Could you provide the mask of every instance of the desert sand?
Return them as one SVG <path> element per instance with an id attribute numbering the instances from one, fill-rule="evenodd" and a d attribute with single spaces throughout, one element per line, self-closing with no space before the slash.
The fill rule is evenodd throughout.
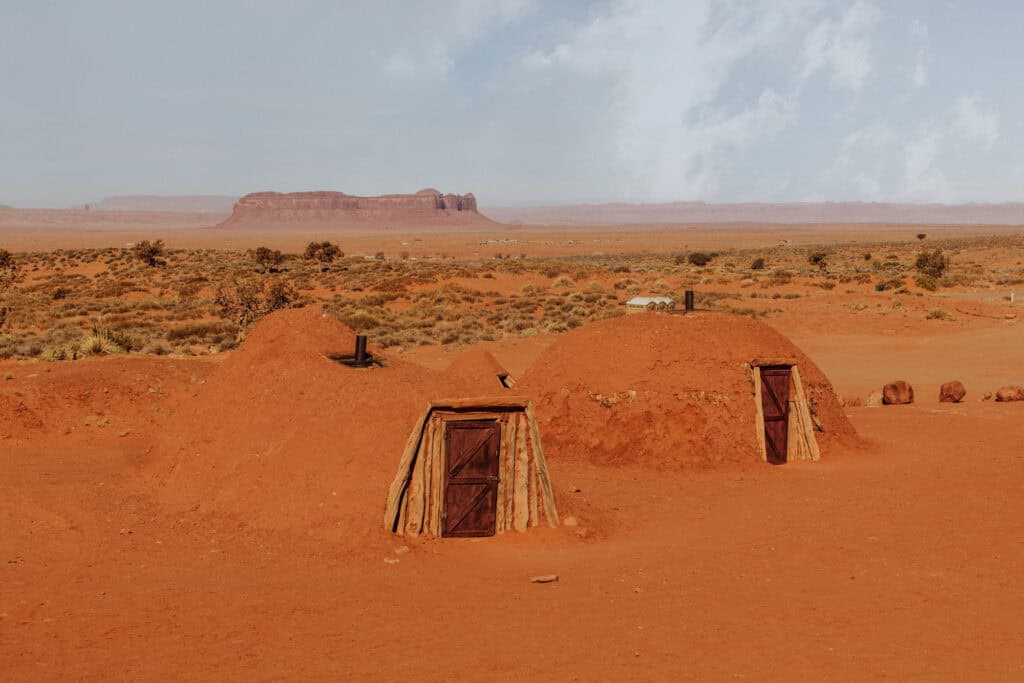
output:
<path id="1" fill-rule="evenodd" d="M 419 293 L 460 292 L 466 305 L 501 310 L 497 300 L 549 292 L 617 294 L 616 281 L 694 289 L 704 296 L 687 335 L 667 313 L 645 312 L 606 319 L 589 309 L 582 324 L 441 344 L 370 346 L 388 365 L 368 371 L 342 368 L 323 354 L 350 351 L 354 331 L 322 311 L 334 283 L 312 280 L 307 306 L 264 316 L 234 350 L 156 355 L 135 351 L 53 362 L 14 358 L 0 361 L 0 665 L 9 680 L 274 678 L 624 680 L 1020 680 L 1024 666 L 1018 631 L 1024 595 L 1015 582 L 1024 567 L 1024 471 L 1019 462 L 1024 404 L 981 400 L 1002 385 L 1024 383 L 1024 328 L 1007 296 L 1023 275 L 1018 227 L 869 225 L 491 227 L 485 230 L 224 230 L 209 216 L 119 214 L 115 222 L 93 214 L 70 226 L 30 213 L 0 227 L 0 245 L 16 252 L 103 248 L 160 237 L 172 248 L 242 250 L 262 246 L 298 252 L 310 239 L 333 239 L 351 255 L 384 252 L 389 273 L 444 254 L 451 270 L 437 281 L 402 282 L 407 296 L 372 310 L 417 311 Z M 409 538 L 387 533 L 380 521 L 388 486 L 416 416 L 435 394 L 480 393 L 480 360 L 456 362 L 461 352 L 484 349 L 517 378 L 516 390 L 534 397 L 562 526 L 480 539 Z M 747 388 L 723 378 L 756 349 L 805 357 L 809 380 L 829 387 L 820 461 L 769 466 L 756 457 L 744 412 L 728 401 L 701 416 L 672 407 L 698 390 L 741 396 Z M 59 266 L 70 290 L 68 303 L 158 301 L 173 296 L 135 270 L 98 259 Z M 908 277 L 902 294 L 874 288 L 884 271 L 856 281 L 864 250 L 906 265 L 920 249 L 918 231 L 953 254 L 959 279 L 930 292 Z M 552 260 L 567 274 L 596 253 L 621 255 L 631 270 L 592 266 L 576 282 L 533 270 L 490 268 L 496 252 Z M 895 378 L 912 382 L 918 395 L 914 405 L 868 407 L 870 395 Z M 139 290 L 109 294 L 78 284 L 110 268 Z M 740 272 L 757 249 L 792 273 L 792 279 Z M 697 249 L 723 252 L 705 271 L 656 255 Z M 21 287 L 46 292 L 56 270 L 41 256 Z M 586 396 L 640 390 L 638 403 L 598 408 Z M 938 404 L 939 385 L 956 378 L 968 388 L 964 403 Z M 835 270 L 827 276 L 806 264 L 813 245 L 826 245 Z M 592 441 L 610 425 L 620 458 Z M 680 338 L 661 347 L 651 340 L 663 329 Z M 556 583 L 530 583 L 543 574 L 558 574 Z"/>

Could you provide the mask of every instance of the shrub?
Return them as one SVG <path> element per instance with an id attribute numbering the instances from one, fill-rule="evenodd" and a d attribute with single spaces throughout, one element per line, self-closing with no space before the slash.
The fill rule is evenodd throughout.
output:
<path id="1" fill-rule="evenodd" d="M 897 290 L 902 287 L 903 287 L 904 281 L 902 277 L 898 277 L 878 282 L 875 286 L 875 290 L 879 292 L 890 290 Z"/>
<path id="2" fill-rule="evenodd" d="M 687 257 L 687 261 L 691 264 L 702 268 L 713 260 L 714 256 L 711 254 L 703 252 L 691 252 Z"/>
<path id="3" fill-rule="evenodd" d="M 949 264 L 949 258 L 945 256 L 941 249 L 937 249 L 930 251 L 924 251 L 919 254 L 915 262 L 916 269 L 921 273 L 937 279 L 942 277 Z"/>
<path id="4" fill-rule="evenodd" d="M 246 328 L 266 314 L 290 305 L 298 298 L 298 294 L 289 282 L 280 280 L 267 285 L 260 279 L 253 277 L 234 277 L 217 284 L 214 296 L 214 303 L 219 309 L 222 317 L 233 320 L 240 328 Z"/>
<path id="5" fill-rule="evenodd" d="M 152 242 L 145 240 L 136 243 L 132 249 L 132 252 L 135 258 L 152 267 L 166 264 L 162 257 L 167 253 L 162 238 Z"/>
<path id="6" fill-rule="evenodd" d="M 817 251 L 809 254 L 808 257 L 808 261 L 811 265 L 816 267 L 823 271 L 827 270 L 828 260 L 828 256 L 827 252 L 821 251 Z"/>
<path id="7" fill-rule="evenodd" d="M 928 274 L 920 273 L 915 278 L 916 284 L 923 289 L 930 291 L 936 291 L 939 283 L 935 278 Z"/>
<path id="8" fill-rule="evenodd" d="M 869 252 L 865 252 L 863 255 L 863 260 L 866 261 L 871 261 L 873 255 Z"/>
<path id="9" fill-rule="evenodd" d="M 275 271 L 276 267 L 280 265 L 284 260 L 284 256 L 280 250 L 273 250 L 265 246 L 261 246 L 254 250 L 250 250 L 246 253 L 257 263 L 271 272 Z"/>
<path id="10" fill-rule="evenodd" d="M 763 270 L 766 264 L 765 259 L 761 257 L 758 257 L 751 262 L 750 267 L 749 265 L 750 270 Z"/>
<path id="11" fill-rule="evenodd" d="M 332 262 L 337 258 L 345 257 L 339 246 L 328 241 L 317 242 L 313 241 L 308 244 L 302 257 L 306 260 L 314 260 L 323 263 L 328 263 Z"/>
<path id="12" fill-rule="evenodd" d="M 915 236 L 919 241 L 923 241 L 927 236 L 927 234 L 925 233 L 919 233 Z"/>
<path id="13" fill-rule="evenodd" d="M 22 266 L 16 261 L 11 253 L 4 249 L 0 249 L 0 293 L 8 289 L 21 279 L 22 273 Z"/>
<path id="14" fill-rule="evenodd" d="M 926 315 L 926 319 L 931 320 L 952 320 L 953 318 L 951 314 L 946 311 L 942 309 L 931 309 Z"/>

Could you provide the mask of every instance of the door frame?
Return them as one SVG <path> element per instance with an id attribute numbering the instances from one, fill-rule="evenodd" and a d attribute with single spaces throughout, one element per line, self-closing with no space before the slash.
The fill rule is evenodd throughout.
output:
<path id="1" fill-rule="evenodd" d="M 812 419 L 797 361 L 791 358 L 753 359 L 748 365 L 750 371 L 755 405 L 755 433 L 760 456 L 763 461 L 768 462 L 764 425 L 764 416 L 762 400 L 762 384 L 759 370 L 763 367 L 780 366 L 789 367 L 791 382 L 789 400 L 791 404 L 788 417 L 787 463 L 803 460 L 817 461 L 821 458 L 820 448 L 814 433 L 814 423 Z"/>

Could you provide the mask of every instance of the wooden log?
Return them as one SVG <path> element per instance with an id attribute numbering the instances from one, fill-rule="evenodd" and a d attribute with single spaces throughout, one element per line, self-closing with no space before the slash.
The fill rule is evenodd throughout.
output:
<path id="1" fill-rule="evenodd" d="M 787 423 L 787 452 L 786 456 L 787 462 L 806 460 L 812 459 L 806 443 L 806 437 L 801 422 L 797 401 L 794 396 L 789 402 L 789 415 Z"/>
<path id="2" fill-rule="evenodd" d="M 514 503 L 515 455 L 517 446 L 518 422 L 518 414 L 512 414 L 508 416 L 507 427 L 508 434 L 505 446 L 505 451 L 502 461 L 502 468 L 500 478 L 505 481 L 503 496 L 499 501 L 499 505 L 504 509 L 504 524 L 502 531 L 511 529 L 513 525 Z"/>
<path id="3" fill-rule="evenodd" d="M 796 395 L 801 424 L 805 435 L 806 444 L 810 455 L 810 459 L 814 461 L 819 460 L 821 456 L 820 449 L 814 434 L 814 423 L 809 408 L 798 367 L 794 365 L 791 371 L 791 376 Z"/>
<path id="4" fill-rule="evenodd" d="M 537 460 L 535 451 L 529 459 L 528 493 L 529 519 L 529 527 L 536 527 L 538 524 L 538 493 L 540 486 L 537 468 Z"/>
<path id="5" fill-rule="evenodd" d="M 754 390 L 755 412 L 755 433 L 760 454 L 763 460 L 767 462 L 767 456 L 765 430 L 764 417 L 762 399 L 762 385 L 759 366 L 751 365 L 751 373 Z"/>
<path id="6" fill-rule="evenodd" d="M 443 528 L 446 475 L 447 452 L 445 446 L 445 439 L 444 422 L 437 417 L 433 422 L 432 445 L 431 449 L 433 454 L 432 465 L 436 485 L 431 492 L 433 503 L 433 511 L 431 519 L 431 533 L 436 536 L 441 536 Z"/>
<path id="7" fill-rule="evenodd" d="M 521 532 L 526 530 L 529 512 L 528 507 L 528 476 L 529 472 L 526 433 L 525 419 L 523 415 L 519 415 L 517 419 L 518 423 L 517 430 L 518 434 L 515 455 L 515 469 L 513 499 L 513 524 L 515 529 Z"/>
<path id="8" fill-rule="evenodd" d="M 455 409 L 478 408 L 482 409 L 493 408 L 524 408 L 529 402 L 530 398 L 521 396 L 484 396 L 486 397 L 464 398 L 448 399 L 431 401 L 431 407 L 441 409 Z"/>
<path id="9" fill-rule="evenodd" d="M 750 362 L 751 367 L 774 366 L 793 366 L 795 363 L 795 359 L 790 357 L 768 357 L 766 358 L 756 358 Z"/>
<path id="10" fill-rule="evenodd" d="M 430 411 L 429 406 L 415 425 L 408 439 L 400 461 L 397 473 L 389 489 L 385 507 L 384 524 L 387 531 L 396 530 L 399 514 L 399 508 L 402 497 L 411 475 L 411 463 L 418 449 L 424 426 Z"/>
<path id="11" fill-rule="evenodd" d="M 501 412 L 495 411 L 482 411 L 464 412 L 446 411 L 435 408 L 435 414 L 445 421 L 480 421 L 495 420 L 500 418 Z"/>
<path id="12" fill-rule="evenodd" d="M 413 472 L 405 496 L 407 505 L 405 525 L 406 534 L 417 536 L 423 531 L 426 492 L 425 483 L 425 462 L 427 454 L 430 449 L 429 430 L 429 424 L 420 442 L 416 457 L 412 465 Z"/>
<path id="13" fill-rule="evenodd" d="M 542 446 L 534 408 L 532 402 L 528 402 L 525 409 L 525 415 L 529 428 L 537 468 L 538 478 L 541 485 L 540 493 L 544 508 L 545 516 L 550 527 L 558 527 L 559 520 Z"/>
<path id="14" fill-rule="evenodd" d="M 433 435 L 437 422 L 433 419 L 429 419 L 422 442 L 424 446 L 422 453 L 424 461 L 424 501 L 425 501 L 423 518 L 422 533 L 429 535 L 436 534 L 435 526 L 433 520 L 436 510 L 436 505 L 434 493 L 437 486 L 435 471 L 436 459 L 433 447 Z"/>
<path id="15" fill-rule="evenodd" d="M 498 461 L 498 473 L 495 530 L 496 534 L 502 534 L 505 529 L 505 499 L 507 495 L 507 480 L 504 474 L 505 470 L 505 461 L 508 457 L 509 451 L 508 440 L 510 428 L 507 416 L 499 418 L 500 430 Z"/>

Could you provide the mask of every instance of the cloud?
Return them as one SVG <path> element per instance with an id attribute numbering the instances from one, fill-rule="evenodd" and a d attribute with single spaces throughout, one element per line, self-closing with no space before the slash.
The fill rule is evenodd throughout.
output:
<path id="1" fill-rule="evenodd" d="M 953 117 L 953 129 L 969 140 L 980 142 L 988 149 L 992 148 L 999 136 L 999 119 L 997 113 L 990 111 L 986 111 L 975 96 L 960 95 L 955 102 Z"/>
<path id="2" fill-rule="evenodd" d="M 929 37 L 929 31 L 928 26 L 919 20 L 915 19 L 911 23 L 909 29 L 912 44 L 915 50 L 914 63 L 911 72 L 911 83 L 916 88 L 920 88 L 927 84 L 930 58 Z"/>
<path id="3" fill-rule="evenodd" d="M 714 195 L 733 157 L 779 133 L 794 122 L 798 104 L 792 87 L 785 80 L 777 87 L 768 84 L 738 98 L 722 95 L 740 63 L 758 53 L 779 48 L 804 20 L 805 1 L 776 2 L 772 7 L 732 2 L 724 12 L 722 3 L 657 1 L 640 2 L 613 2 L 547 50 L 533 50 L 524 55 L 523 66 L 531 71 L 556 70 L 567 78 L 584 79 L 600 84 L 609 95 L 616 161 L 626 176 L 620 186 L 630 198 L 669 199 Z"/>
<path id="4" fill-rule="evenodd" d="M 831 83 L 837 87 L 844 87 L 859 91 L 863 88 L 872 70 L 872 50 L 871 31 L 879 21 L 881 13 L 874 5 L 862 0 L 858 0 L 837 18 L 829 17 L 822 19 L 806 38 L 803 48 L 803 64 L 801 75 L 806 79 L 823 70 L 831 73 Z"/>

